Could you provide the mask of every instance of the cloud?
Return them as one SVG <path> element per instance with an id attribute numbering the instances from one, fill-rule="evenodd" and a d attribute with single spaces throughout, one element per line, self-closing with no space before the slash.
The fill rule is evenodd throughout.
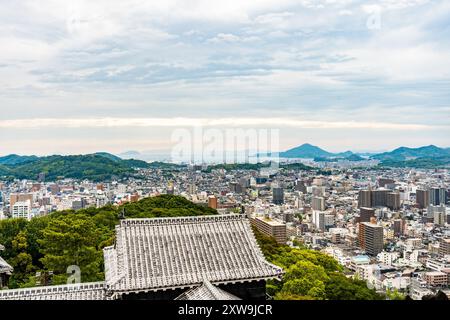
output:
<path id="1" fill-rule="evenodd" d="M 286 118 L 253 118 L 222 118 L 218 119 L 204 118 L 101 118 L 71 119 L 57 119 L 53 118 L 33 119 L 5 120 L 0 121 L 0 128 L 6 129 L 45 128 L 104 128 L 127 127 L 193 127 L 197 126 L 212 127 L 230 127 L 249 126 L 260 127 L 287 126 L 308 129 L 372 129 L 407 130 L 435 129 L 450 128 L 450 126 L 431 126 L 420 124 L 412 124 L 381 122 L 333 121 L 316 121 Z"/>
<path id="2" fill-rule="evenodd" d="M 433 123 L 440 127 L 450 120 L 445 110 L 449 107 L 450 63 L 450 40 L 448 36 L 450 16 L 449 1 L 403 0 L 358 1 L 298 0 L 175 1 L 107 0 L 91 1 L 24 0 L 3 3 L 0 13 L 0 104 L 6 111 L 0 115 L 1 122 L 32 118 L 40 119 L 69 118 L 93 119 L 120 118 L 166 119 L 171 117 L 189 119 L 220 118 L 228 119 L 267 118 L 271 119 L 282 118 L 279 123 L 287 126 L 336 124 L 335 133 L 346 125 L 382 123 L 425 126 L 420 128 L 435 133 Z M 380 8 L 380 29 L 367 29 L 367 22 L 373 12 L 373 4 Z M 288 124 L 285 119 L 307 119 L 315 122 Z M 420 134 L 411 133 L 419 140 Z"/>

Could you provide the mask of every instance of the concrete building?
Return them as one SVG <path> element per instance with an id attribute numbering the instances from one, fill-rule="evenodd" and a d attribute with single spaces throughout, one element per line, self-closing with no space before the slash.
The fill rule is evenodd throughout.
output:
<path id="1" fill-rule="evenodd" d="M 401 206 L 400 193 L 396 192 L 391 192 L 387 194 L 387 204 L 386 206 L 392 210 L 399 210 Z"/>
<path id="2" fill-rule="evenodd" d="M 361 207 L 360 210 L 360 222 L 370 222 L 372 217 L 375 217 L 375 209 L 366 207 Z"/>
<path id="3" fill-rule="evenodd" d="M 276 204 L 280 205 L 284 203 L 284 192 L 283 188 L 279 187 L 275 187 L 272 189 L 273 203 Z"/>
<path id="4" fill-rule="evenodd" d="M 365 250 L 368 255 L 374 256 L 383 251 L 383 244 L 384 246 L 383 237 L 383 227 L 372 223 L 364 222 L 360 223 L 359 236 L 359 241 L 361 248 Z"/>
<path id="5" fill-rule="evenodd" d="M 262 233 L 267 236 L 274 237 L 277 242 L 281 244 L 285 244 L 287 240 L 286 224 L 276 220 L 270 218 L 264 217 L 256 217 L 251 220 L 253 225 Z"/>
<path id="6" fill-rule="evenodd" d="M 428 190 L 421 189 L 417 189 L 416 192 L 416 204 L 422 209 L 426 208 L 429 204 L 429 194 Z"/>
<path id="7" fill-rule="evenodd" d="M 30 200 L 26 200 L 28 201 L 23 201 L 15 202 L 15 203 L 12 207 L 11 214 L 13 219 L 14 218 L 20 218 L 31 219 L 31 204 Z"/>
<path id="8" fill-rule="evenodd" d="M 440 240 L 439 245 L 439 255 L 443 257 L 447 255 L 450 255 L 450 238 L 444 239 L 444 238 Z"/>
<path id="9" fill-rule="evenodd" d="M 313 197 L 312 200 L 312 209 L 315 210 L 320 211 L 324 211 L 325 209 L 325 199 L 322 197 Z"/>
<path id="10" fill-rule="evenodd" d="M 218 200 L 216 196 L 212 195 L 211 194 L 208 198 L 208 207 L 215 209 L 219 208 L 218 207 Z"/>

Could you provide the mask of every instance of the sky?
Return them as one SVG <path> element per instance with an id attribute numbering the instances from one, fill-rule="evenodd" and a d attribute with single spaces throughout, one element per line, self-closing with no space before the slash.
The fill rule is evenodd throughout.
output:
<path id="1" fill-rule="evenodd" d="M 112 152 L 166 150 L 173 148 L 173 131 L 194 126 L 224 130 L 228 128 L 261 129 L 279 129 L 279 149 L 284 150 L 305 143 L 310 143 L 331 151 L 385 151 L 401 146 L 415 147 L 432 144 L 450 148 L 450 1 L 441 0 L 381 0 L 377 1 L 329 0 L 230 0 L 226 1 L 206 0 L 158 1 L 138 0 L 114 1 L 0 0 L 0 154 L 75 154 L 102 151 Z"/>

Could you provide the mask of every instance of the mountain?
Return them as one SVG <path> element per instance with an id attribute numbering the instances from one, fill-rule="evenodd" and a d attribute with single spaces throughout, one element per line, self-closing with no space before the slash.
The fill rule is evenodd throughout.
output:
<path id="1" fill-rule="evenodd" d="M 35 180 L 40 173 L 44 173 L 47 181 L 53 181 L 62 178 L 85 179 L 96 181 L 101 181 L 110 180 L 116 177 L 121 178 L 133 176 L 136 168 L 149 168 L 150 166 L 147 162 L 139 160 L 123 160 L 104 153 L 98 154 L 78 155 L 66 156 L 56 155 L 44 157 L 40 157 L 30 162 L 26 162 L 4 165 L 0 165 L 0 176 L 4 176 L 12 178 Z"/>
<path id="2" fill-rule="evenodd" d="M 307 143 L 302 145 L 288 150 L 284 152 L 280 152 L 279 156 L 283 158 L 311 158 L 309 159 L 318 158 L 327 158 L 332 157 L 335 155 L 334 154 L 326 151 L 316 146 Z"/>
<path id="3" fill-rule="evenodd" d="M 401 147 L 392 151 L 379 154 L 372 156 L 373 159 L 385 161 L 386 160 L 398 161 L 411 160 L 419 158 L 426 158 L 445 157 L 450 156 L 450 150 L 438 147 L 433 145 L 416 148 Z"/>
<path id="4" fill-rule="evenodd" d="M 113 161 L 117 162 L 122 160 L 123 159 L 115 155 L 105 152 L 98 152 L 93 154 L 96 155 L 102 156 Z"/>
<path id="5" fill-rule="evenodd" d="M 36 156 L 20 156 L 16 154 L 12 154 L 2 157 L 0 157 L 0 164 L 7 165 L 14 165 L 29 162 L 34 161 L 39 158 Z"/>
<path id="6" fill-rule="evenodd" d="M 364 161 L 365 159 L 359 155 L 355 154 L 352 154 L 344 158 L 345 160 L 352 161 Z"/>

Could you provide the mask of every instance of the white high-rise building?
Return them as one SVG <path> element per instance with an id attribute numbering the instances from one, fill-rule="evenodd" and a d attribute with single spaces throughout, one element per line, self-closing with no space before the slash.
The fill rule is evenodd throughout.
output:
<path id="1" fill-rule="evenodd" d="M 11 210 L 12 218 L 20 218 L 31 219 L 31 202 L 32 201 L 28 200 L 27 201 L 23 201 L 17 202 L 13 205 Z"/>

